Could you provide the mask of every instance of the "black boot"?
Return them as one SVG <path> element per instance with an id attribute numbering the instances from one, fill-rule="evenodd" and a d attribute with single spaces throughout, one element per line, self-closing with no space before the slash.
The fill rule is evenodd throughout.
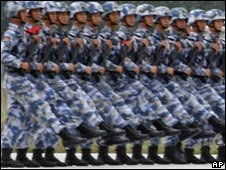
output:
<path id="1" fill-rule="evenodd" d="M 225 146 L 221 146 L 218 148 L 218 152 L 217 161 L 220 161 L 225 163 Z"/>
<path id="2" fill-rule="evenodd" d="M 164 131 L 156 131 L 155 129 L 147 127 L 145 124 L 142 123 L 138 125 L 137 128 L 139 130 L 144 134 L 148 134 L 150 138 L 151 137 L 162 137 L 166 134 L 165 133 Z"/>
<path id="3" fill-rule="evenodd" d="M 40 165 L 37 161 L 31 160 L 28 159 L 26 155 L 28 149 L 27 148 L 25 149 L 17 149 L 17 156 L 16 160 L 19 162 L 23 163 L 26 167 L 40 167 Z"/>
<path id="4" fill-rule="evenodd" d="M 201 129 L 201 132 L 194 136 L 193 135 L 193 139 L 199 139 L 213 137 L 217 134 L 215 132 L 208 130 L 210 131 L 207 131 L 203 129 L 199 128 Z M 199 126 L 197 122 L 196 121 L 192 122 L 188 127 L 191 128 L 195 129 L 200 127 Z"/>
<path id="5" fill-rule="evenodd" d="M 91 153 L 91 149 L 82 149 L 82 160 L 86 161 L 88 164 L 96 166 L 104 165 L 104 163 L 102 161 L 98 160 L 97 160 L 93 157 L 92 157 Z"/>
<path id="6" fill-rule="evenodd" d="M 108 147 L 106 146 L 99 146 L 99 150 L 98 161 L 104 162 L 104 164 L 113 165 L 121 165 L 121 162 L 117 160 L 112 159 L 108 154 Z"/>
<path id="7" fill-rule="evenodd" d="M 182 156 L 184 156 L 184 152 L 182 148 L 182 142 L 181 141 L 177 142 L 176 147 L 176 148 L 181 155 L 182 153 Z"/>
<path id="8" fill-rule="evenodd" d="M 181 134 L 179 134 L 179 138 L 180 140 L 184 140 L 188 138 L 193 137 L 197 135 L 201 132 L 201 129 L 197 128 L 191 128 L 191 129 L 184 125 L 178 122 L 178 123 L 173 126 L 173 128 L 178 129 L 181 131 Z"/>
<path id="9" fill-rule="evenodd" d="M 86 139 L 78 137 L 75 137 L 70 134 L 66 128 L 65 128 L 61 130 L 58 135 L 62 138 L 64 147 L 72 147 L 78 144 L 82 143 L 86 141 Z"/>
<path id="10" fill-rule="evenodd" d="M 138 161 L 134 159 L 129 157 L 128 155 L 127 157 L 126 151 L 126 147 L 124 146 L 117 146 L 116 148 L 116 152 L 117 156 L 116 160 L 120 161 L 122 164 L 132 165 L 136 165 L 140 163 Z"/>
<path id="11" fill-rule="evenodd" d="M 191 149 L 185 148 L 185 158 L 187 162 L 187 163 L 200 164 L 205 164 L 206 162 L 202 159 L 198 159 L 194 154 L 194 149 Z"/>
<path id="12" fill-rule="evenodd" d="M 43 151 L 42 149 L 34 149 L 33 152 L 33 156 L 32 160 L 37 162 L 41 165 L 39 166 L 48 167 L 55 167 L 56 165 L 56 163 L 45 160 L 42 155 Z"/>
<path id="13" fill-rule="evenodd" d="M 171 163 L 178 164 L 185 164 L 187 163 L 184 157 L 183 158 L 183 154 L 180 153 L 176 147 L 177 146 L 167 146 L 166 148 L 165 146 L 165 151 L 164 158 L 168 159 Z"/>
<path id="14" fill-rule="evenodd" d="M 206 161 L 208 163 L 212 163 L 216 161 L 216 160 L 210 153 L 210 147 L 208 146 L 203 146 L 201 149 L 201 158 L 199 159 L 202 159 Z"/>
<path id="15" fill-rule="evenodd" d="M 139 134 L 139 132 L 135 129 L 134 129 L 129 125 L 126 126 L 122 129 L 124 129 L 126 133 L 126 136 L 131 142 L 143 140 L 147 139 L 149 136 L 145 134 Z"/>
<path id="16" fill-rule="evenodd" d="M 151 165 L 155 163 L 151 160 L 149 159 L 147 159 L 142 155 L 142 145 L 134 145 L 133 150 L 133 156 L 131 156 L 141 164 L 146 165 Z"/>
<path id="17" fill-rule="evenodd" d="M 50 162 L 52 162 L 56 164 L 56 166 L 64 167 L 68 165 L 67 164 L 60 161 L 54 156 L 54 148 L 47 148 L 45 154 L 45 159 Z"/>
<path id="18" fill-rule="evenodd" d="M 81 125 L 75 129 L 78 130 L 81 134 L 82 137 L 89 139 L 98 137 L 105 136 L 107 134 L 106 131 L 93 129 L 88 127 L 86 124 L 82 123 L 83 124 L 79 124 Z"/>
<path id="19" fill-rule="evenodd" d="M 12 150 L 13 149 L 2 149 L 1 163 L 1 167 L 7 168 L 10 167 L 16 168 L 20 168 L 24 167 L 24 164 L 18 161 L 16 161 L 12 160 L 10 156 L 11 156 Z"/>
<path id="20" fill-rule="evenodd" d="M 70 166 L 72 165 L 81 166 L 88 166 L 88 163 L 86 161 L 78 159 L 75 154 L 76 153 L 76 149 L 75 148 L 71 148 L 66 150 L 67 154 L 65 160 L 66 164 Z"/>
<path id="21" fill-rule="evenodd" d="M 162 158 L 158 155 L 158 146 L 156 145 L 152 145 L 154 146 L 149 146 L 148 154 L 148 158 L 152 160 L 153 160 L 154 163 L 161 164 L 170 164 L 170 161 L 168 159 Z"/>
<path id="22" fill-rule="evenodd" d="M 122 135 L 126 133 L 125 132 L 124 130 L 115 129 L 109 125 L 104 122 L 102 122 L 99 124 L 99 128 L 102 130 L 106 131 L 107 133 L 107 135 L 103 137 L 109 137 Z"/>
<path id="23" fill-rule="evenodd" d="M 131 141 L 123 135 L 121 136 L 117 136 L 107 137 L 103 137 L 103 143 L 104 141 L 103 145 L 109 146 L 113 145 L 129 143 Z"/>
<path id="24" fill-rule="evenodd" d="M 163 122 L 162 121 L 161 119 L 154 119 L 156 120 L 152 120 L 153 125 L 155 126 L 157 130 L 161 131 L 161 130 L 165 132 L 165 136 L 169 136 L 177 134 L 180 134 L 180 130 L 172 128 L 173 127 L 170 127 Z"/>
<path id="25" fill-rule="evenodd" d="M 225 131 L 225 122 L 221 120 L 217 119 L 217 117 L 213 116 L 211 116 L 208 120 L 209 124 L 213 126 L 213 128 L 216 133 L 220 133 L 224 131 Z"/>

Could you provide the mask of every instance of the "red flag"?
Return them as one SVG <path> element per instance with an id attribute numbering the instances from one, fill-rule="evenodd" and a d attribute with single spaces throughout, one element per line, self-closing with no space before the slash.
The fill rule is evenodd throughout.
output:
<path id="1" fill-rule="evenodd" d="M 36 35 L 40 32 L 41 28 L 41 26 L 33 26 L 33 27 L 25 31 L 29 34 L 33 34 Z"/>

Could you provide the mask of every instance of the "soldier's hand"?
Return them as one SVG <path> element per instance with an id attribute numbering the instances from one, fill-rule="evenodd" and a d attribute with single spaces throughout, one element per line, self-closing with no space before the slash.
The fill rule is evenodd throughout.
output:
<path id="1" fill-rule="evenodd" d="M 117 66 L 116 71 L 117 73 L 122 74 L 123 72 L 123 67 L 121 66 Z"/>
<path id="2" fill-rule="evenodd" d="M 29 64 L 30 63 L 25 62 L 21 62 L 21 66 L 20 64 L 21 69 L 22 69 L 28 72 L 30 67 Z"/>
<path id="3" fill-rule="evenodd" d="M 111 40 L 107 40 L 106 43 L 106 44 L 110 50 L 111 48 L 112 50 L 113 44 Z"/>
<path id="4" fill-rule="evenodd" d="M 218 76 L 220 77 L 224 77 L 224 72 L 220 71 L 219 70 Z"/>
<path id="5" fill-rule="evenodd" d="M 51 38 L 51 41 L 54 46 L 57 44 L 57 39 L 55 38 Z"/>
<path id="6" fill-rule="evenodd" d="M 189 67 L 188 66 L 186 74 L 189 76 L 191 76 L 192 72 L 192 69 Z"/>
<path id="7" fill-rule="evenodd" d="M 101 44 L 99 40 L 98 39 L 94 39 L 93 41 L 94 45 L 98 48 L 100 48 Z"/>
<path id="8" fill-rule="evenodd" d="M 196 47 L 198 50 L 199 51 L 203 50 L 202 49 L 202 45 L 201 42 L 196 42 L 194 43 Z"/>
<path id="9" fill-rule="evenodd" d="M 146 46 L 144 47 L 148 47 L 150 44 L 148 39 L 147 38 L 143 38 L 142 41 L 142 43 Z"/>
<path id="10" fill-rule="evenodd" d="M 38 70 L 41 74 L 44 70 L 44 65 L 42 63 L 38 63 L 37 71 Z"/>
<path id="11" fill-rule="evenodd" d="M 36 40 L 37 44 L 40 44 L 41 42 L 41 37 L 37 35 L 34 35 L 34 39 Z"/>
<path id="12" fill-rule="evenodd" d="M 176 45 L 177 50 L 180 51 L 182 50 L 182 43 L 180 42 L 176 42 L 175 47 Z"/>
<path id="13" fill-rule="evenodd" d="M 54 71 L 55 73 L 59 73 L 60 72 L 60 68 L 59 65 L 55 64 L 54 65 Z"/>
<path id="14" fill-rule="evenodd" d="M 78 47 L 83 48 L 83 40 L 81 38 L 77 38 L 76 41 L 76 43 L 80 46 Z"/>
<path id="15" fill-rule="evenodd" d="M 99 70 L 98 70 L 101 75 L 103 75 L 105 72 L 105 68 L 103 67 L 99 67 Z"/>
<path id="16" fill-rule="evenodd" d="M 85 70 L 86 74 L 91 75 L 92 73 L 92 68 L 88 66 L 87 66 Z"/>
<path id="17" fill-rule="evenodd" d="M 140 72 L 140 67 L 136 65 L 134 69 L 134 72 L 137 74 L 141 73 Z"/>
<path id="18" fill-rule="evenodd" d="M 163 40 L 159 43 L 165 48 L 169 48 L 169 45 L 167 41 Z"/>
<path id="19" fill-rule="evenodd" d="M 130 41 L 126 41 L 125 43 L 128 48 L 128 51 L 131 51 L 133 47 L 133 40 L 128 40 Z"/>
<path id="20" fill-rule="evenodd" d="M 66 36 L 63 40 L 66 44 L 69 48 L 71 43 L 69 38 L 67 37 Z"/>
<path id="21" fill-rule="evenodd" d="M 72 72 L 76 71 L 75 70 L 75 65 L 73 63 L 69 63 L 69 65 L 68 70 Z"/>
<path id="22" fill-rule="evenodd" d="M 154 74 L 157 74 L 158 68 L 157 66 L 152 66 L 150 72 Z"/>
<path id="23" fill-rule="evenodd" d="M 174 68 L 170 67 L 167 68 L 167 72 L 169 75 L 173 75 L 174 73 Z"/>
<path id="24" fill-rule="evenodd" d="M 214 43 L 213 42 L 212 47 L 215 51 L 215 53 L 216 55 L 219 51 L 220 47 L 218 43 Z"/>
<path id="25" fill-rule="evenodd" d="M 210 69 L 206 69 L 205 72 L 205 73 L 207 77 L 211 77 L 211 70 Z"/>

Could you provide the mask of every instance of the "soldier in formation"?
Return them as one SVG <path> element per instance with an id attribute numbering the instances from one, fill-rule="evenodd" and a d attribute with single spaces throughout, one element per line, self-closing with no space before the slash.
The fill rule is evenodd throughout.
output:
<path id="1" fill-rule="evenodd" d="M 1 167 L 47 167 L 75 165 L 80 166 L 109 164 L 114 165 L 127 164 L 131 165 L 142 164 L 167 164 L 172 163 L 179 164 L 194 163 L 198 164 L 211 163 L 217 160 L 225 162 L 225 55 L 224 12 L 218 9 L 205 10 L 195 9 L 189 12 L 181 7 L 170 9 L 165 6 L 154 7 L 150 4 L 143 4 L 136 6 L 128 3 L 120 5 L 112 1 L 101 4 L 94 2 L 75 2 L 69 5 L 63 2 L 45 1 L 41 3 L 37 1 L 8 1 L 5 7 L 5 16 L 10 19 L 9 28 L 4 34 L 1 45 L 1 62 L 5 70 L 4 81 L 7 92 L 7 120 L 1 138 L 2 155 L 1 160 Z M 53 155 L 60 136 L 67 154 L 63 163 Z M 218 155 L 215 159 L 210 153 L 210 144 L 214 139 L 218 147 Z M 147 157 L 142 155 L 143 140 L 150 139 L 150 144 Z M 94 137 L 98 145 L 98 159 L 93 158 L 91 152 Z M 107 154 L 110 145 L 116 145 L 116 161 Z M 197 158 L 194 154 L 194 146 L 201 141 L 201 157 Z M 31 142 L 34 141 L 33 157 L 30 161 L 26 155 Z M 164 147 L 164 158 L 158 156 L 158 146 L 162 140 Z M 132 157 L 127 156 L 126 143 L 133 143 Z M 82 153 L 81 160 L 76 155 L 76 149 L 79 143 Z M 15 161 L 10 156 L 14 147 L 18 150 Z M 69 25 L 71 19 L 71 28 L 66 29 Z M 41 156 L 45 150 L 45 157 Z"/>

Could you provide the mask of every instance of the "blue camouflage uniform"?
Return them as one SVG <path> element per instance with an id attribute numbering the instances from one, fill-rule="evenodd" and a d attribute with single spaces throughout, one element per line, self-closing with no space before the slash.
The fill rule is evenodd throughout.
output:
<path id="1" fill-rule="evenodd" d="M 60 123 L 52 112 L 50 107 L 48 103 L 43 100 L 39 95 L 39 93 L 36 88 L 34 84 L 29 80 L 29 75 L 20 70 L 20 63 L 26 61 L 26 39 L 23 32 L 22 28 L 21 28 L 11 22 L 7 31 L 5 32 L 3 40 L 1 44 L 1 59 L 5 67 L 6 74 L 5 79 L 5 84 L 8 94 L 8 99 L 12 101 L 8 103 L 14 103 L 19 104 L 22 109 L 23 107 L 23 112 L 17 112 L 17 114 L 26 113 L 30 114 L 34 114 L 39 121 L 44 123 L 41 125 L 47 125 L 52 131 L 54 135 L 60 132 L 60 130 L 65 127 Z M 14 137 L 8 135 L 9 133 L 5 134 L 3 130 L 2 143 L 2 148 L 8 148 L 13 146 L 4 141 L 9 141 L 17 138 L 20 133 L 15 133 L 14 127 L 16 123 L 14 117 L 9 116 L 7 122 L 5 131 L 10 132 Z M 21 132 L 21 127 L 17 127 L 17 132 Z M 19 117 L 21 115 L 16 115 Z M 19 121 L 24 121 L 23 119 Z"/>
<path id="2" fill-rule="evenodd" d="M 198 53 L 198 54 L 195 61 L 193 70 L 194 80 L 194 85 L 199 93 L 211 106 L 213 110 L 217 115 L 221 115 L 225 113 L 225 102 L 217 93 L 208 83 L 203 83 L 200 79 L 200 77 L 205 77 L 205 70 L 207 67 L 207 62 L 206 58 L 208 55 L 208 53 L 204 53 L 204 51 L 202 51 Z M 202 36 L 197 34 L 197 33 L 192 32 L 189 37 L 191 40 L 203 42 L 203 38 Z M 203 66 L 201 66 L 201 64 L 203 61 Z M 203 45 L 205 45 L 204 42 Z M 206 48 L 208 47 L 203 47 Z"/>
<path id="3" fill-rule="evenodd" d="M 34 83 L 39 92 L 40 96 L 46 100 L 50 105 L 52 110 L 57 117 L 60 121 L 62 123 L 67 126 L 71 133 L 75 134 L 75 128 L 79 126 L 82 122 L 78 116 L 74 114 L 72 110 L 64 103 L 63 99 L 59 97 L 53 89 L 46 83 L 41 79 L 44 77 L 41 73 L 36 73 L 39 75 L 36 77 L 34 77 L 31 71 L 31 75 L 29 77 L 30 81 Z M 52 147 L 57 144 L 58 138 L 58 137 L 51 134 L 42 135 L 44 134 L 45 129 L 39 133 L 39 134 L 43 136 L 42 138 L 43 138 L 42 144 L 45 144 L 45 146 L 39 146 L 37 143 L 36 146 L 38 148 L 47 147 L 47 145 L 52 145 Z M 32 69 L 33 70 L 37 70 L 38 56 L 39 51 L 37 46 L 36 52 L 35 50 L 31 63 Z M 28 30 L 32 28 L 32 25 L 28 24 L 24 25 L 24 30 Z M 56 139 L 51 141 L 56 141 L 48 144 L 47 143 L 49 142 L 44 142 L 50 140 L 48 139 L 52 138 Z M 27 129 L 24 133 L 26 134 L 30 133 L 30 130 Z M 24 138 L 25 140 L 25 138 L 22 134 L 19 139 L 19 141 Z M 30 135 L 30 137 L 32 137 L 34 133 L 32 129 L 32 131 Z M 22 142 L 18 142 L 19 146 L 24 144 Z M 32 35 L 28 35 L 28 39 L 31 38 Z M 33 126 L 28 126 L 29 128 Z M 38 141 L 38 139 L 34 142 Z M 38 138 L 37 135 L 36 138 Z M 36 142 L 39 143 L 41 142 Z"/>
<path id="4" fill-rule="evenodd" d="M 214 34 L 210 31 L 204 35 L 204 42 L 207 42 L 207 44 L 216 43 L 218 43 L 220 47 L 220 50 L 218 54 L 214 55 L 214 60 L 212 64 L 215 68 L 211 68 L 212 70 L 212 78 L 210 78 L 209 83 L 210 83 L 212 88 L 214 88 L 219 95 L 224 99 L 225 99 L 225 87 L 223 83 L 223 78 L 218 77 L 219 71 L 221 71 L 220 68 L 220 62 L 222 57 L 224 57 L 223 55 L 224 50 L 225 50 L 223 45 L 224 44 L 220 43 L 219 44 L 220 36 L 219 34 L 218 36 Z M 209 48 L 211 48 L 210 46 Z M 217 79 L 214 79 L 215 78 Z"/>
<path id="5" fill-rule="evenodd" d="M 119 95 L 115 93 L 109 85 L 104 82 L 102 77 L 98 73 L 99 68 L 101 65 L 100 60 L 101 62 L 103 58 L 99 58 L 101 57 L 102 49 L 95 49 L 96 52 L 93 57 L 92 69 L 94 74 L 95 75 L 90 77 L 90 80 L 101 93 L 110 100 L 110 101 L 119 113 L 119 115 L 118 119 L 120 119 L 120 116 L 130 123 L 129 124 L 134 126 L 138 124 L 139 124 L 139 119 L 125 103 L 125 102 Z M 91 46 L 92 42 L 92 38 L 89 37 L 95 37 L 99 38 L 97 33 L 96 30 L 95 30 L 90 27 L 86 25 L 84 28 L 84 38 L 90 43 L 87 43 L 85 44 L 90 51 L 94 49 L 89 49 L 93 46 Z M 103 43 L 102 41 L 102 47 L 103 45 L 104 41 Z M 97 77 L 94 76 L 99 76 Z"/>
<path id="6" fill-rule="evenodd" d="M 84 74 L 85 76 L 85 70 L 81 70 L 77 69 L 76 72 L 76 76 L 74 76 L 75 79 L 82 88 L 89 96 L 93 101 L 95 103 L 95 107 L 98 108 L 97 113 L 107 122 L 116 127 L 121 128 L 122 128 L 128 124 L 124 119 L 122 119 L 115 107 L 112 104 L 109 99 L 104 96 L 94 85 L 92 82 L 86 80 L 82 80 L 81 78 Z M 82 65 L 83 68 L 85 68 L 84 61 L 83 59 L 85 58 L 87 59 L 84 51 L 78 55 L 76 65 Z M 77 37 L 78 30 L 74 25 L 69 33 L 69 37 L 71 38 L 71 42 L 73 43 L 75 39 L 75 37 Z M 79 35 L 82 36 L 82 34 Z"/>

